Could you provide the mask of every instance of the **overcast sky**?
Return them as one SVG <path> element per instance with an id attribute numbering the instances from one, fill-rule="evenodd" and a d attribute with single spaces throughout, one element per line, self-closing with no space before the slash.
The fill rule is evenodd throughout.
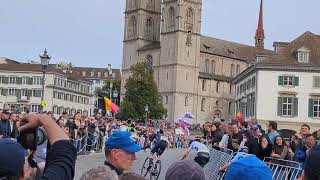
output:
<path id="1" fill-rule="evenodd" d="M 78 66 L 106 67 L 109 63 L 115 68 L 120 68 L 122 57 L 122 46 L 124 23 L 124 16 L 125 0 L 0 0 L 0 57 L 6 57 L 22 61 L 34 60 L 39 61 L 38 55 L 46 48 L 52 57 L 52 62 L 55 63 L 62 61 L 71 62 Z M 203 0 L 202 25 L 202 34 L 204 35 L 242 43 L 250 45 L 254 45 L 254 36 L 257 25 L 259 6 L 259 0 Z M 265 46 L 271 50 L 273 41 L 290 41 L 306 31 L 310 31 L 320 35 L 320 13 L 319 9 L 320 5 L 320 0 L 264 0 L 264 26 L 266 38 Z"/>

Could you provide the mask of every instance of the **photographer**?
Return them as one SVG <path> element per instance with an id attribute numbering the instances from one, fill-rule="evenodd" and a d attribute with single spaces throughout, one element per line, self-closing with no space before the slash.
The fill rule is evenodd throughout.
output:
<path id="1" fill-rule="evenodd" d="M 51 148 L 47 152 L 45 168 L 43 174 L 39 175 L 40 174 L 35 175 L 30 171 L 34 171 L 30 163 L 30 158 L 26 158 L 27 156 L 32 156 L 34 154 L 29 155 L 25 149 L 19 144 L 13 141 L 6 139 L 0 139 L 0 179 L 34 179 L 36 175 L 37 177 L 36 179 L 53 179 L 66 180 L 73 179 L 74 175 L 75 166 L 76 152 L 75 148 L 69 140 L 68 136 L 64 132 L 49 116 L 42 114 L 34 114 L 26 117 L 28 124 L 20 127 L 19 130 L 21 133 L 31 129 L 35 129 L 42 126 L 46 131 Z"/>

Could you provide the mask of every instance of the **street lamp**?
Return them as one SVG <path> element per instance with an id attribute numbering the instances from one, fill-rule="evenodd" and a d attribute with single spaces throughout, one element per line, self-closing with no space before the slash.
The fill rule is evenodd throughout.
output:
<path id="1" fill-rule="evenodd" d="M 148 115 L 149 107 L 147 103 L 145 106 L 145 111 L 146 115 L 145 124 L 147 127 L 147 123 Z"/>
<path id="2" fill-rule="evenodd" d="M 42 71 L 43 75 L 42 80 L 42 88 L 41 103 L 40 108 L 41 106 L 41 111 L 42 113 L 44 108 L 43 106 L 44 94 L 45 80 L 45 76 L 46 70 L 49 64 L 49 62 L 51 58 L 47 53 L 47 51 L 45 48 L 43 55 L 38 55 L 40 56 Z"/>

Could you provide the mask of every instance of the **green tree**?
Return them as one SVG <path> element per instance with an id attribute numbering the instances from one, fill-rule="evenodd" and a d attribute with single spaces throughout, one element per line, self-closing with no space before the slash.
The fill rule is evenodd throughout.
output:
<path id="1" fill-rule="evenodd" d="M 120 108 L 120 112 L 118 115 L 119 118 L 124 119 L 132 118 L 137 119 L 143 119 L 145 112 L 145 107 L 147 104 L 149 108 L 148 117 L 153 118 L 159 119 L 166 115 L 167 111 L 163 106 L 161 100 L 161 96 L 157 89 L 156 83 L 155 83 L 153 75 L 153 70 L 148 68 L 146 63 L 142 62 L 131 66 L 131 70 L 132 74 L 128 79 L 125 86 L 126 91 L 125 96 L 121 104 Z"/>

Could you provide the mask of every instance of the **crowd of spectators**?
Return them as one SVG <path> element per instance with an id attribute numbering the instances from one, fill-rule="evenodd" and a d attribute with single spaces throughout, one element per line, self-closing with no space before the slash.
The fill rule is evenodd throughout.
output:
<path id="1" fill-rule="evenodd" d="M 98 167 L 89 171 L 82 176 L 82 180 L 92 179 L 97 176 L 113 176 L 115 180 L 134 179 L 143 179 L 140 175 L 123 172 L 131 167 L 136 159 L 135 152 L 145 149 L 153 145 L 149 138 L 160 128 L 164 130 L 164 135 L 168 138 L 170 148 L 183 148 L 188 147 L 188 140 L 185 135 L 176 133 L 176 128 L 180 128 L 178 124 L 159 121 L 149 120 L 146 125 L 141 121 L 128 120 L 124 121 L 114 119 L 110 119 L 97 114 L 93 116 L 87 116 L 77 113 L 70 117 L 66 112 L 56 119 L 51 112 L 29 115 L 23 111 L 19 113 L 12 111 L 0 110 L 0 148 L 1 152 L 5 151 L 0 158 L 0 179 L 10 179 L 10 177 L 18 177 L 37 176 L 39 179 L 44 178 L 51 179 L 50 177 L 58 179 L 72 179 L 74 175 L 76 155 L 81 149 L 89 152 L 94 150 L 99 151 L 104 150 L 106 158 L 105 167 Z M 203 132 L 203 139 L 208 146 L 223 148 L 237 152 L 244 148 L 248 149 L 248 154 L 254 154 L 258 159 L 272 158 L 298 162 L 310 169 L 306 169 L 302 176 L 310 176 L 319 177 L 318 172 L 313 170 L 319 161 L 315 161 L 319 157 L 319 147 L 320 129 L 311 135 L 310 128 L 306 123 L 302 125 L 299 132 L 294 134 L 289 138 L 285 136 L 278 130 L 277 123 L 273 121 L 268 122 L 265 132 L 255 119 L 248 122 L 239 122 L 235 120 L 223 121 L 215 118 L 214 122 L 207 122 L 201 127 L 198 125 L 193 125 L 190 129 Z M 46 130 L 48 138 L 47 155 L 43 166 L 37 165 L 31 165 L 34 154 L 30 149 L 26 151 L 18 144 L 20 132 L 30 128 L 36 128 L 41 126 Z M 204 179 L 204 175 L 202 169 L 193 162 L 187 161 L 176 162 L 173 168 L 169 168 L 165 179 L 175 179 L 175 177 L 181 177 L 180 173 L 185 174 L 192 173 L 187 177 L 190 179 Z M 8 163 L 8 158 L 17 157 L 21 157 L 23 162 Z M 21 167 L 25 164 L 29 164 L 33 172 L 24 172 L 25 170 Z M 22 125 L 22 119 L 26 119 L 30 122 L 26 125 Z M 317 158 L 310 158 L 311 154 Z M 179 171 L 175 167 L 181 167 Z M 111 171 L 113 173 L 105 173 Z"/>

